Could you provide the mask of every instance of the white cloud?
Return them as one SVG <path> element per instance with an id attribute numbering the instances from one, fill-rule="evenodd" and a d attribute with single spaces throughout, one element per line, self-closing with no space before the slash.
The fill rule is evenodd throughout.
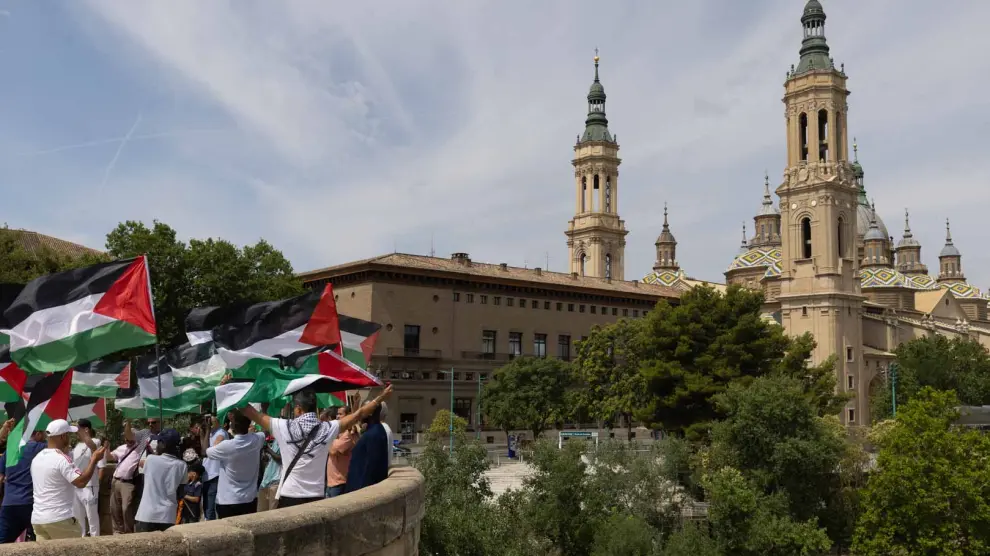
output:
<path id="1" fill-rule="evenodd" d="M 583 126 L 593 47 L 602 47 L 602 80 L 609 95 L 608 116 L 622 147 L 619 207 L 629 229 L 626 277 L 639 277 L 650 268 L 664 200 L 669 202 L 682 265 L 694 276 L 717 280 L 738 248 L 740 221 L 750 222 L 761 200 L 763 169 L 776 181 L 783 167 L 782 83 L 786 69 L 798 59 L 800 5 L 791 1 L 604 4 L 600 2 L 326 2 L 318 0 L 222 3 L 187 0 L 167 3 L 88 0 L 78 15 L 93 40 L 124 62 L 118 67 L 154 87 L 172 88 L 185 103 L 223 113 L 237 132 L 161 140 L 172 145 L 167 157 L 145 156 L 140 165 L 127 164 L 132 143 L 114 172 L 112 191 L 141 193 L 114 201 L 123 216 L 157 215 L 191 236 L 219 235 L 245 243 L 264 235 L 286 251 L 301 270 L 392 251 L 428 252 L 431 234 L 439 254 L 467 250 L 478 259 L 542 265 L 548 252 L 553 270 L 565 270 L 564 229 L 573 210 L 571 145 Z M 913 223 L 930 259 L 942 244 L 941 213 L 953 214 L 954 237 L 967 256 L 969 274 L 990 277 L 990 261 L 978 255 L 981 220 L 977 200 L 985 200 L 988 171 L 978 160 L 984 132 L 972 122 L 988 120 L 982 92 L 989 79 L 990 59 L 975 54 L 990 46 L 979 25 L 990 16 L 990 5 L 959 0 L 904 9 L 896 0 L 828 0 L 828 40 L 837 62 L 845 62 L 852 89 L 850 123 L 861 144 L 870 192 L 893 233 L 903 204 L 917 206 Z"/>

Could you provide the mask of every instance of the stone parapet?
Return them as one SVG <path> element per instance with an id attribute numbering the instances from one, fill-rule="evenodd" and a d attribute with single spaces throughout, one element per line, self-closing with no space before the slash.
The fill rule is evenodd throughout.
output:
<path id="1" fill-rule="evenodd" d="M 0 549 L 2 555 L 87 556 L 103 556 L 110 554 L 133 556 L 280 556 L 313 555 L 344 556 L 417 556 L 420 526 L 425 509 L 423 476 L 411 467 L 393 468 L 384 482 L 334 499 L 228 519 L 176 526 L 163 533 L 146 533 L 7 545 Z"/>

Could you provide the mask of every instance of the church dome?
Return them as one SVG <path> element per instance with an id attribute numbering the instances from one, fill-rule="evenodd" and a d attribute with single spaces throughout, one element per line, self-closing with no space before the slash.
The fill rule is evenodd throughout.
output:
<path id="1" fill-rule="evenodd" d="M 957 298 L 967 299 L 976 298 L 985 298 L 984 294 L 976 287 L 964 282 L 960 283 L 942 284 L 941 287 L 948 289 L 953 296 Z"/>
<path id="2" fill-rule="evenodd" d="M 736 256 L 730 265 L 728 271 L 752 268 L 767 268 L 780 263 L 781 259 L 781 252 L 780 248 L 775 247 L 773 248 L 754 248 L 747 251 Z"/>
<path id="3" fill-rule="evenodd" d="M 870 228 L 870 221 L 872 217 L 873 211 L 870 206 L 860 203 L 857 208 L 857 236 L 866 238 L 865 237 Z M 878 214 L 876 218 L 877 227 L 884 240 L 890 237 L 886 226 Z"/>
<path id="4" fill-rule="evenodd" d="M 906 276 L 894 269 L 883 267 L 872 267 L 860 269 L 861 283 L 861 287 L 865 289 L 876 288 L 906 287 L 914 289 Z"/>

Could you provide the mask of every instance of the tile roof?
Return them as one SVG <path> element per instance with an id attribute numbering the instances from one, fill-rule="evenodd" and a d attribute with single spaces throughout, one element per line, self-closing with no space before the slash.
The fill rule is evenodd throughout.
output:
<path id="1" fill-rule="evenodd" d="M 414 270 L 447 272 L 482 278 L 504 279 L 522 281 L 550 286 L 591 289 L 616 293 L 676 298 L 680 298 L 680 293 L 674 288 L 661 285 L 613 280 L 568 274 L 532 268 L 522 268 L 505 265 L 475 262 L 469 259 L 443 258 L 398 253 L 394 253 L 320 269 L 298 273 L 298 277 L 305 281 L 343 274 L 357 270 L 362 266 L 381 267 L 396 267 Z"/>
<path id="2" fill-rule="evenodd" d="M 8 231 L 18 236 L 23 248 L 31 253 L 36 254 L 43 249 L 47 249 L 57 254 L 74 258 L 87 254 L 100 254 L 100 251 L 81 245 L 58 238 L 42 234 L 33 231 L 18 229 L 9 229 Z"/>

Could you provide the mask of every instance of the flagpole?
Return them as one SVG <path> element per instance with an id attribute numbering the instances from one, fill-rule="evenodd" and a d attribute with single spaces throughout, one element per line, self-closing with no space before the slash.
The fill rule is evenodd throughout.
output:
<path id="1" fill-rule="evenodd" d="M 159 415 L 159 426 L 162 427 L 164 426 L 162 394 L 162 390 L 161 375 L 162 371 L 161 366 L 161 360 L 159 344 L 156 341 L 155 348 L 157 373 L 158 393 Z"/>

